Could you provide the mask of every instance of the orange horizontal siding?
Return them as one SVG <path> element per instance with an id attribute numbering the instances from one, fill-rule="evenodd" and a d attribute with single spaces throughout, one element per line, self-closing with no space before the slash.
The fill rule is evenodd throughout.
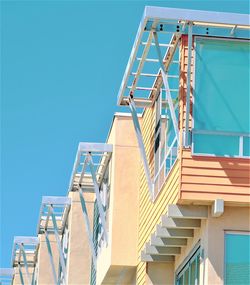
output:
<path id="1" fill-rule="evenodd" d="M 221 157 L 191 156 L 191 150 L 182 150 L 181 184 L 181 199 L 201 200 L 210 200 L 212 196 L 214 199 L 224 197 L 226 201 L 233 201 L 234 198 L 237 203 L 245 199 L 245 201 L 250 199 L 250 159 L 227 158 Z"/>

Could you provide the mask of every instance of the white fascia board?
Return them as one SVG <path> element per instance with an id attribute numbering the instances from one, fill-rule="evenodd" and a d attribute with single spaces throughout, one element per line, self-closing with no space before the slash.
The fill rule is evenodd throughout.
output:
<path id="1" fill-rule="evenodd" d="M 97 143 L 81 142 L 80 144 L 79 142 L 79 146 L 78 150 L 81 152 L 112 152 L 113 148 L 114 147 L 110 144 L 102 143 Z"/>
<path id="2" fill-rule="evenodd" d="M 71 198 L 67 197 L 53 196 L 43 196 L 42 199 L 42 205 L 48 205 L 46 204 L 53 205 L 70 205 L 71 203 Z"/>
<path id="3" fill-rule="evenodd" d="M 39 238 L 37 237 L 21 236 L 15 236 L 14 239 L 14 244 L 18 244 L 19 246 L 19 244 L 30 245 L 35 245 L 35 246 L 39 244 Z"/>
<path id="4" fill-rule="evenodd" d="M 3 277 L 12 277 L 14 274 L 14 269 L 12 268 L 0 268 L 0 276 Z"/>
<path id="5" fill-rule="evenodd" d="M 180 20 L 184 21 L 203 22 L 214 24 L 218 24 L 239 25 L 248 26 L 250 23 L 250 15 L 248 14 L 230 13 L 211 11 L 198 10 L 194 10 L 174 8 L 158 7 L 150 6 L 146 6 L 144 12 L 144 16 L 146 19 L 150 18 L 162 20 Z"/>

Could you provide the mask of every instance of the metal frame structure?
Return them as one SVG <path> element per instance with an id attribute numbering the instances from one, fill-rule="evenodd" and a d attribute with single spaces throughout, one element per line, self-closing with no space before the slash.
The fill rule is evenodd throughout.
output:
<path id="1" fill-rule="evenodd" d="M 66 284 L 67 280 L 66 271 L 66 264 L 63 252 L 62 243 L 62 239 L 65 229 L 71 204 L 71 199 L 68 197 L 63 197 L 43 196 L 42 201 L 39 218 L 38 229 L 38 234 L 45 234 L 45 238 L 48 252 L 49 254 L 52 271 L 55 284 Z M 57 275 L 53 257 L 52 249 L 49 237 L 50 233 L 55 235 L 56 243 L 59 255 L 59 271 Z"/>
<path id="2" fill-rule="evenodd" d="M 152 107 L 162 90 L 166 92 L 166 101 L 162 100 L 162 106 L 169 108 L 175 131 L 177 140 L 179 146 L 179 133 L 178 122 L 174 110 L 174 102 L 172 94 L 177 90 L 169 88 L 169 78 L 179 78 L 178 74 L 171 74 L 170 69 L 171 65 L 179 62 L 174 59 L 174 55 L 177 49 L 181 35 L 187 35 L 188 39 L 187 85 L 186 108 L 187 115 L 190 113 L 191 73 L 191 59 L 193 47 L 193 36 L 199 36 L 244 39 L 249 39 L 249 30 L 250 16 L 247 14 L 241 14 L 192 10 L 157 7 L 145 7 L 144 13 L 141 21 L 121 85 L 118 95 L 118 105 L 128 105 L 131 111 L 148 185 L 149 190 L 152 198 L 154 197 L 154 181 L 151 177 L 142 135 L 139 124 L 136 108 L 143 108 Z M 184 128 L 183 141 L 183 147 L 191 147 L 191 134 L 189 128 L 189 120 L 186 119 Z M 151 64 L 151 71 L 144 71 L 145 64 Z M 143 86 L 138 87 L 138 82 L 143 82 Z M 151 58 L 153 53 L 153 49 L 156 58 Z M 141 91 L 147 92 L 141 95 Z"/>
<path id="3" fill-rule="evenodd" d="M 14 271 L 14 269 L 12 268 L 0 268 L 0 285 L 8 285 L 13 283 Z"/>
<path id="4" fill-rule="evenodd" d="M 71 177 L 69 187 L 69 191 L 78 191 L 79 193 L 84 219 L 90 247 L 92 255 L 93 264 L 96 268 L 96 254 L 93 241 L 93 236 L 90 224 L 88 213 L 84 196 L 84 193 L 89 193 L 87 192 L 95 193 L 97 205 L 104 237 L 106 245 L 108 244 L 108 234 L 106 224 L 106 219 L 104 207 L 101 197 L 100 192 L 101 185 L 112 154 L 113 146 L 109 144 L 101 143 L 87 143 L 81 142 L 79 144 Z"/>
<path id="5" fill-rule="evenodd" d="M 14 241 L 12 255 L 12 263 L 13 267 L 18 267 L 20 278 L 22 285 L 27 284 L 24 280 L 27 279 L 28 284 L 31 285 L 35 285 L 36 280 L 34 279 L 36 278 L 35 273 L 35 269 L 37 262 L 37 257 L 39 245 L 39 239 L 36 237 L 30 237 L 16 236 L 15 238 L 14 236 Z M 22 268 L 24 267 L 25 268 L 26 278 L 24 278 L 23 272 Z M 33 272 L 31 273 L 29 269 L 30 267 L 33 268 Z"/>

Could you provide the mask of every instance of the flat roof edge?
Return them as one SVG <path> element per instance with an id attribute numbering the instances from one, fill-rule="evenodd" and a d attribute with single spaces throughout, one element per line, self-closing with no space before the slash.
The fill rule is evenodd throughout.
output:
<path id="1" fill-rule="evenodd" d="M 174 8 L 161 7 L 151 6 L 146 6 L 144 12 L 143 17 L 147 19 L 151 18 L 162 19 L 170 19 L 176 20 L 178 19 L 186 21 L 191 21 L 204 22 L 218 24 L 241 25 L 248 26 L 250 23 L 250 15 L 248 14 L 231 13 L 225 12 L 210 11 L 202 10 L 194 10 Z"/>

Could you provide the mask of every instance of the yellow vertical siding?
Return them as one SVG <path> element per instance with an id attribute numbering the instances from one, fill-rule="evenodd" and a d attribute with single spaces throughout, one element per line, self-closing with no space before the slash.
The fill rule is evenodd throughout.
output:
<path id="1" fill-rule="evenodd" d="M 144 247 L 146 242 L 149 241 L 151 235 L 154 231 L 158 223 L 160 223 L 161 217 L 166 212 L 166 208 L 167 204 L 174 203 L 178 200 L 179 189 L 180 169 L 178 160 L 175 165 L 172 169 L 163 187 L 155 201 L 151 201 L 147 184 L 146 178 L 144 173 L 144 169 L 142 167 L 141 174 L 140 188 L 139 199 L 139 226 L 138 249 L 138 257 L 140 261 L 140 255 Z M 155 113 L 154 108 L 150 108 L 145 110 L 142 121 L 142 132 L 152 177 L 154 173 L 154 135 L 155 117 Z M 146 263 L 142 262 L 139 262 L 137 269 L 137 282 L 136 284 L 140 285 L 145 284 L 146 280 Z"/>

